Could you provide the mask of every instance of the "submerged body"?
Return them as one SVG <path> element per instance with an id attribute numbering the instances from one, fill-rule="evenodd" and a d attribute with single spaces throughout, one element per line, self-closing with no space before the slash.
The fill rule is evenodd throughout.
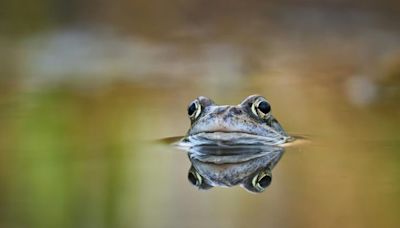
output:
<path id="1" fill-rule="evenodd" d="M 271 107 L 267 100 L 263 97 L 258 95 L 251 95 L 244 100 L 238 105 L 216 105 L 211 99 L 204 97 L 199 97 L 192 102 L 188 108 L 188 112 L 191 122 L 191 127 L 188 131 L 186 136 L 183 141 L 197 145 L 206 144 L 253 144 L 280 145 L 293 140 L 283 129 L 277 120 L 271 115 Z"/>

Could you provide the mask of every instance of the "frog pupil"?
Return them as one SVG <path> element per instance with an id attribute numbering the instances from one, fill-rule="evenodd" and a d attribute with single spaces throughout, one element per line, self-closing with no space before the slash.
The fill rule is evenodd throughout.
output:
<path id="1" fill-rule="evenodd" d="M 199 184 L 198 180 L 197 179 L 193 173 L 189 172 L 188 177 L 189 180 L 193 185 L 198 186 Z"/>
<path id="2" fill-rule="evenodd" d="M 258 108 L 259 110 L 265 114 L 269 113 L 271 109 L 270 105 L 267 103 L 267 102 L 263 101 L 259 103 Z"/>
<path id="3" fill-rule="evenodd" d="M 189 106 L 188 111 L 188 115 L 190 116 L 196 111 L 196 107 L 195 103 L 193 103 Z"/>
<path id="4" fill-rule="evenodd" d="M 270 183 L 271 181 L 271 177 L 269 176 L 265 176 L 263 177 L 259 180 L 259 184 L 262 188 L 266 188 Z"/>

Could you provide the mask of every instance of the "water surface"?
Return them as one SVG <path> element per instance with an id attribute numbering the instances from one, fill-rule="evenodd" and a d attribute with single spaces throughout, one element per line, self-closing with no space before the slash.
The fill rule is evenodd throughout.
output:
<path id="1" fill-rule="evenodd" d="M 199 191 L 188 182 L 187 176 L 190 165 L 187 154 L 168 145 L 155 143 L 155 139 L 167 136 L 182 135 L 190 125 L 186 113 L 186 103 L 197 95 L 197 91 L 174 88 L 174 96 L 169 89 L 146 89 L 123 85 L 117 85 L 89 93 L 63 88 L 31 92 L 12 92 L 2 99 L 1 126 L 1 180 L 3 188 L 1 196 L 2 211 L 1 215 L 4 226 L 20 225 L 77 227 L 96 224 L 100 226 L 169 227 L 203 226 L 208 225 L 239 227 L 250 224 L 257 226 L 261 224 L 273 226 L 328 226 L 332 224 L 366 227 L 381 226 L 393 227 L 400 222 L 397 213 L 399 209 L 400 156 L 398 106 L 395 100 L 375 103 L 362 107 L 353 105 L 343 96 L 337 94 L 335 89 L 314 87 L 299 90 L 297 85 L 285 85 L 285 97 L 276 88 L 279 84 L 267 81 L 264 89 L 253 87 L 239 90 L 236 96 L 225 97 L 224 93 L 203 92 L 212 94 L 215 100 L 235 104 L 248 94 L 255 91 L 269 98 L 275 115 L 288 132 L 302 133 L 312 139 L 310 143 L 287 148 L 285 155 L 273 170 L 273 181 L 264 193 L 254 195 L 239 187 L 227 188 L 216 188 L 206 191 Z"/>

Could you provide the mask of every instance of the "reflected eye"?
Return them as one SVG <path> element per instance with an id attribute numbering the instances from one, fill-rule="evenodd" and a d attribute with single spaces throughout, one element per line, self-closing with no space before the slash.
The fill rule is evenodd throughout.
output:
<path id="1" fill-rule="evenodd" d="M 272 175 L 270 171 L 271 170 L 266 170 L 261 172 L 252 179 L 252 184 L 254 188 L 261 192 L 262 191 L 264 191 L 270 184 L 272 180 Z"/>
<path id="2" fill-rule="evenodd" d="M 198 173 L 194 171 L 190 171 L 188 174 L 188 179 L 193 185 L 198 187 L 201 186 L 202 182 L 202 178 Z"/>
<path id="3" fill-rule="evenodd" d="M 269 118 L 271 110 L 271 106 L 270 105 L 267 101 L 263 99 L 260 99 L 253 103 L 251 108 L 253 113 L 263 119 L 265 119 Z"/>
<path id="4" fill-rule="evenodd" d="M 188 113 L 189 117 L 193 120 L 197 118 L 200 115 L 202 107 L 201 106 L 199 102 L 197 101 L 199 100 L 197 100 L 193 101 L 189 106 L 188 109 Z"/>

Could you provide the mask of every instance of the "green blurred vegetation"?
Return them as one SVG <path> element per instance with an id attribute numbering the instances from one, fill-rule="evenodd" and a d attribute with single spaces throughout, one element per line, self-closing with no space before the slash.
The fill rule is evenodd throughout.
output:
<path id="1" fill-rule="evenodd" d="M 2 207 L 6 213 L 2 213 L 2 227 L 79 227 L 85 224 L 103 224 L 109 227 L 115 227 L 119 223 L 115 210 L 118 205 L 119 193 L 124 186 L 121 179 L 126 168 L 122 158 L 132 158 L 136 155 L 133 151 L 129 152 L 124 146 L 122 132 L 130 107 L 95 97 L 83 97 L 64 89 L 55 89 L 38 93 L 24 93 L 16 95 L 15 102 L 8 107 L 9 111 L 3 114 L 3 132 L 4 137 L 1 144 L 3 171 L 2 186 L 6 187 L 1 197 Z"/>

